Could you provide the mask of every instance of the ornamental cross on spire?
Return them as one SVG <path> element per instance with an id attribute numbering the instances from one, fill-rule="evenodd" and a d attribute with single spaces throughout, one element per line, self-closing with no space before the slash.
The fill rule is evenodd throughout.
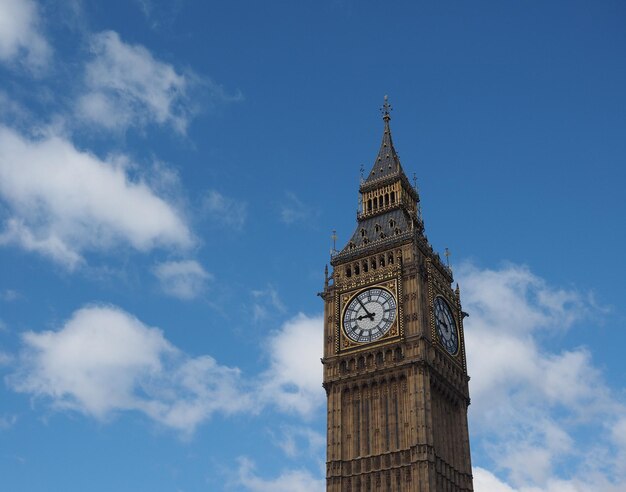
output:
<path id="1" fill-rule="evenodd" d="M 384 103 L 382 107 L 380 109 L 383 116 L 383 119 L 387 121 L 390 119 L 390 112 L 392 111 L 392 107 L 389 103 L 387 94 L 384 97 Z"/>

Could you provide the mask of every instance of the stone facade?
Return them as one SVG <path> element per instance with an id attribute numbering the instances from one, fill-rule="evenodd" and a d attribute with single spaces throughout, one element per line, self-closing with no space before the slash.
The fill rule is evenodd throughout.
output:
<path id="1" fill-rule="evenodd" d="M 467 416 L 469 397 L 460 291 L 452 288 L 453 275 L 428 243 L 419 211 L 419 195 L 405 175 L 391 140 L 389 107 L 386 100 L 383 109 L 384 133 L 381 148 L 370 173 L 361 184 L 362 209 L 357 216 L 358 226 L 348 244 L 331 258 L 332 274 L 327 276 L 322 297 L 324 301 L 324 385 L 327 395 L 327 492 L 388 491 L 452 492 L 473 490 Z"/>

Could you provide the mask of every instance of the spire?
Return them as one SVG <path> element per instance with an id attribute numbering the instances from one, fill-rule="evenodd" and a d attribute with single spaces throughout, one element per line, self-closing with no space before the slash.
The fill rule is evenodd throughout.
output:
<path id="1" fill-rule="evenodd" d="M 366 184 L 385 177 L 401 174 L 405 174 L 401 166 L 400 161 L 393 144 L 389 122 L 391 118 L 390 114 L 392 110 L 392 106 L 389 103 L 387 94 L 385 96 L 383 105 L 380 109 L 383 117 L 384 125 L 384 131 L 381 146 L 373 166 L 365 181 Z"/>
<path id="2" fill-rule="evenodd" d="M 393 108 L 391 106 L 388 101 L 388 97 L 386 94 L 384 97 L 384 103 L 382 107 L 381 108 L 381 112 L 383 115 L 383 119 L 387 122 L 391 119 L 390 114 Z"/>

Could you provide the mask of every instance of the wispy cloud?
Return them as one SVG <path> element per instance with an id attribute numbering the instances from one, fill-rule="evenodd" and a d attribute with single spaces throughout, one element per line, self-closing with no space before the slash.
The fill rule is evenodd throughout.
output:
<path id="1" fill-rule="evenodd" d="M 245 224 L 247 217 L 247 204 L 244 200 L 231 198 L 224 195 L 216 190 L 208 190 L 204 195 L 202 199 L 201 209 L 206 216 L 212 221 L 225 227 L 231 228 L 237 231 L 241 231 Z"/>
<path id="2" fill-rule="evenodd" d="M 48 65 L 52 52 L 51 48 L 41 32 L 41 20 L 37 4 L 32 0 L 0 0 L 0 61 L 21 65 L 37 74 Z"/>
<path id="3" fill-rule="evenodd" d="M 280 220 L 286 224 L 293 224 L 293 223 L 305 221 L 312 217 L 313 213 L 312 209 L 304 204 L 295 193 L 286 191 L 284 199 L 280 207 Z"/>
<path id="4" fill-rule="evenodd" d="M 110 129 L 120 129 L 135 125 L 142 126 L 151 121 L 161 124 L 170 124 L 181 133 L 185 132 L 189 116 L 186 98 L 187 82 L 184 75 L 177 73 L 171 65 L 156 60 L 148 50 L 142 46 L 123 43 L 116 32 L 106 31 L 93 36 L 91 47 L 94 59 L 86 66 L 86 84 L 89 91 L 78 100 L 78 115 L 87 120 Z"/>
<path id="5" fill-rule="evenodd" d="M 281 426 L 277 434 L 273 434 L 276 445 L 290 458 L 294 458 L 305 455 L 317 457 L 326 444 L 326 437 L 313 429 L 309 427 L 301 426 Z"/>
<path id="6" fill-rule="evenodd" d="M 205 289 L 207 280 L 211 279 L 212 275 L 205 271 L 203 267 L 196 260 L 185 260 L 181 261 L 170 261 L 157 264 L 153 269 L 153 272 L 160 282 L 162 290 L 169 295 L 185 300 L 195 299 L 203 293 Z"/>
<path id="7" fill-rule="evenodd" d="M 205 104 L 216 105 L 239 101 L 243 98 L 240 93 L 229 95 L 224 88 L 209 78 L 200 76 L 189 70 L 183 71 L 177 70 L 172 64 L 159 60 L 144 46 L 125 43 L 115 31 L 105 31 L 92 36 L 91 45 L 92 58 L 85 66 L 85 90 L 76 103 L 76 114 L 81 120 L 113 131 L 123 131 L 130 127 L 142 128 L 149 124 L 171 127 L 180 134 L 185 134 L 191 120 Z"/>
<path id="8" fill-rule="evenodd" d="M 143 126 L 152 121 L 160 125 L 169 125 L 184 134 L 193 111 L 187 96 L 189 88 L 189 79 L 183 74 L 177 73 L 172 65 L 157 60 L 144 46 L 125 44 L 116 32 L 106 31 L 92 36 L 91 47 L 93 58 L 87 65 L 85 80 L 87 91 L 78 99 L 77 113 L 81 118 L 109 129 L 122 130 L 130 126 Z"/>
<path id="9" fill-rule="evenodd" d="M 285 312 L 285 307 L 277 291 L 272 285 L 268 285 L 265 289 L 253 290 L 251 294 L 254 300 L 252 307 L 253 311 L 253 321 L 258 322 L 270 318 L 272 314 L 281 314 Z"/>
<path id="10" fill-rule="evenodd" d="M 146 20 L 151 28 L 157 30 L 163 27 L 171 25 L 176 19 L 182 7 L 182 2 L 156 2 L 153 0 L 134 0 L 140 9 Z"/>
<path id="11" fill-rule="evenodd" d="M 11 415 L 0 415 L 0 430 L 5 430 L 10 428 L 14 426 L 17 421 L 17 416 L 13 414 Z"/>
<path id="12" fill-rule="evenodd" d="M 526 491 L 595 490 L 613 490 L 611 483 L 626 485 L 626 475 L 612 458 L 597 464 L 587 458 L 588 450 L 593 448 L 597 456 L 615 455 L 615 445 L 610 436 L 610 429 L 615 429 L 626 408 L 611 392 L 587 348 L 551 349 L 547 343 L 552 335 L 566 331 L 574 324 L 587 321 L 590 307 L 589 297 L 577 291 L 554 288 L 524 267 L 510 265 L 498 270 L 482 270 L 466 263 L 459 271 L 464 309 L 471 314 L 465 323 L 465 329 L 472 400 L 470 418 L 474 435 L 473 448 L 479 448 L 490 457 L 496 470 L 504 471 L 504 480 L 483 469 L 477 469 L 476 490 Z M 561 477 L 561 467 L 567 460 L 570 473 Z M 595 428 L 591 435 L 580 431 Z"/>
<path id="13" fill-rule="evenodd" d="M 325 484 L 323 479 L 313 475 L 307 469 L 284 470 L 278 477 L 272 478 L 262 478 L 257 474 L 254 462 L 247 458 L 242 457 L 238 459 L 239 465 L 237 473 L 236 484 L 248 491 L 253 492 L 323 492 L 325 489 Z"/>
<path id="14" fill-rule="evenodd" d="M 122 156 L 104 161 L 93 155 L 75 148 L 71 142 L 54 135 L 35 140 L 23 136 L 5 127 L 0 126 L 0 197 L 9 207 L 10 215 L 0 233 L 0 244 L 15 244 L 48 257 L 72 270 L 84 263 L 83 251 L 104 250 L 120 244 L 127 244 L 140 251 L 147 251 L 155 247 L 186 248 L 193 244 L 192 234 L 180 212 L 166 200 L 156 195 L 145 182 L 132 180 L 128 172 L 129 161 Z"/>
<path id="15" fill-rule="evenodd" d="M 18 291 L 11 289 L 6 289 L 1 292 L 0 293 L 0 300 L 1 300 L 5 302 L 13 302 L 20 299 L 22 297 L 20 293 Z"/>
<path id="16" fill-rule="evenodd" d="M 0 366 L 7 366 L 13 362 L 13 356 L 5 352 L 1 351 L 0 352 Z M 4 327 L 3 327 L 0 331 L 4 330 Z M 0 321 L 0 323 L 2 323 L 3 324 L 4 323 Z"/>

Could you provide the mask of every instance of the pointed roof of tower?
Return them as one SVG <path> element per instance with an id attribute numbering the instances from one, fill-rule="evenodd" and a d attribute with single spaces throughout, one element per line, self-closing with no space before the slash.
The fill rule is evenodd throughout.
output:
<path id="1" fill-rule="evenodd" d="M 373 166 L 364 183 L 367 184 L 390 176 L 405 175 L 393 144 L 389 122 L 391 118 L 390 113 L 392 108 L 388 101 L 388 96 L 384 96 L 384 103 L 381 109 L 383 115 L 384 125 L 384 132 L 380 148 Z"/>
<path id="2" fill-rule="evenodd" d="M 419 195 L 415 186 L 410 183 L 401 165 L 393 144 L 389 123 L 391 107 L 386 95 L 381 109 L 384 123 L 384 131 L 381 146 L 372 169 L 366 179 L 360 183 L 359 190 L 362 196 L 362 212 L 357 212 L 357 228 L 344 248 L 338 252 L 333 249 L 331 264 L 334 266 L 349 259 L 361 257 L 369 251 L 385 249 L 411 240 L 417 234 L 423 237 L 423 223 L 418 211 Z M 370 209 L 366 207 L 364 194 L 375 191 L 372 199 L 368 197 Z M 394 199 L 393 191 L 387 194 L 390 189 L 385 187 L 399 183 L 401 188 L 395 188 L 396 194 Z M 372 204 L 378 197 L 380 201 L 378 206 Z M 387 200 L 383 202 L 383 195 Z"/>

